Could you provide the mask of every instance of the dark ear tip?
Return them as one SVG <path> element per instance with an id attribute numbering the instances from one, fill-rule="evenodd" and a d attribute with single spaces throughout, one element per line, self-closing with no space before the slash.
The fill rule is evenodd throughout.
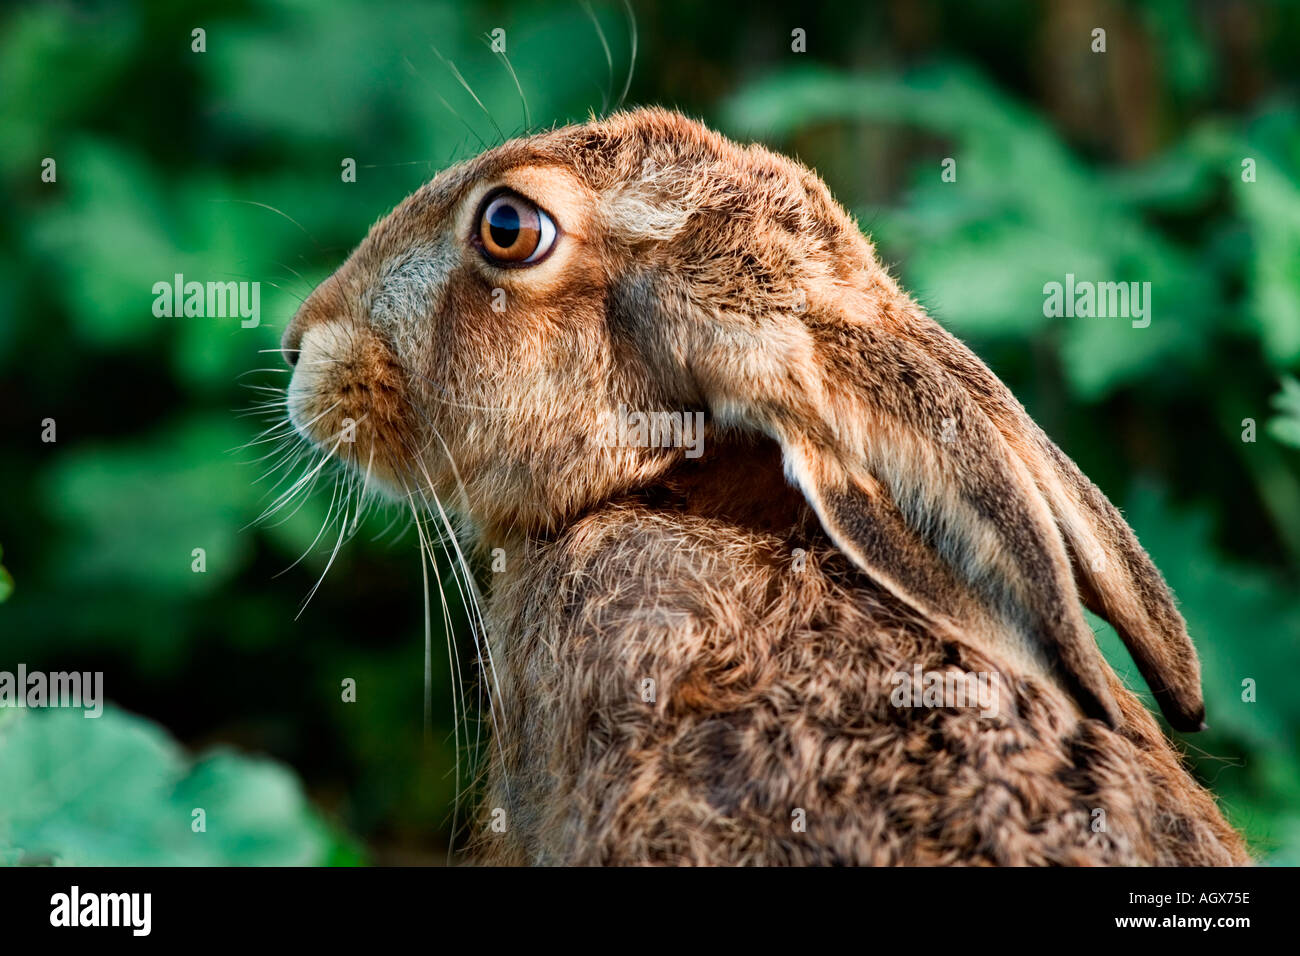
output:
<path id="1" fill-rule="evenodd" d="M 1209 728 L 1204 718 L 1204 711 L 1202 710 L 1194 714 L 1184 714 L 1166 713 L 1166 719 L 1174 729 L 1184 733 L 1194 733 L 1203 732 Z"/>
<path id="2" fill-rule="evenodd" d="M 1207 727 L 1205 720 L 1205 709 L 1203 701 L 1199 697 L 1189 706 L 1171 693 L 1152 692 L 1167 722 L 1173 729 L 1185 733 L 1194 733 L 1204 731 Z"/>

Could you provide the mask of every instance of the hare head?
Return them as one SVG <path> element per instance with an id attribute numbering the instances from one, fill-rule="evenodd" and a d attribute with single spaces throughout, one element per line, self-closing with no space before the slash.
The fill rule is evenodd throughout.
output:
<path id="1" fill-rule="evenodd" d="M 1084 712 L 1116 724 L 1121 720 L 1106 668 L 1079 605 L 1081 600 L 1115 624 L 1172 724 L 1197 730 L 1203 718 L 1198 661 L 1172 597 L 1121 517 L 976 357 L 923 313 L 886 273 L 869 242 L 812 171 L 758 146 L 742 147 L 678 114 L 651 108 L 507 142 L 437 176 L 379 222 L 343 265 L 310 295 L 284 334 L 283 351 L 295 367 L 288 401 L 298 430 L 394 495 L 438 496 L 487 536 L 554 532 L 586 509 L 658 478 L 684 461 L 685 448 L 623 440 L 610 425 L 627 412 L 703 412 L 713 432 L 759 433 L 780 445 L 787 478 L 806 499 L 830 540 L 881 588 L 937 626 L 1038 662 L 1071 690 Z"/>

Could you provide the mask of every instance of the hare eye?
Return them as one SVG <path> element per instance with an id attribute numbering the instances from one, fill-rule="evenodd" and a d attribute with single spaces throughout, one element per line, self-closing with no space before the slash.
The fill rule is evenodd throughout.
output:
<path id="1" fill-rule="evenodd" d="M 503 192 L 489 198 L 479 215 L 478 238 L 487 257 L 493 261 L 506 264 L 526 264 L 540 261 L 550 249 L 556 239 L 556 228 L 549 216 L 532 202 L 514 193 Z"/>

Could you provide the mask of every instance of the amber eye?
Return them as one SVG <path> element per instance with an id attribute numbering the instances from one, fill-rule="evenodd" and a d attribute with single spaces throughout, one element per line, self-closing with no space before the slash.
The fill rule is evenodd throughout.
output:
<path id="1" fill-rule="evenodd" d="M 489 258 L 500 263 L 524 264 L 539 261 L 550 249 L 556 239 L 556 228 L 549 216 L 532 202 L 514 193 L 502 192 L 488 199 L 480 214 L 478 233 L 483 249 Z"/>

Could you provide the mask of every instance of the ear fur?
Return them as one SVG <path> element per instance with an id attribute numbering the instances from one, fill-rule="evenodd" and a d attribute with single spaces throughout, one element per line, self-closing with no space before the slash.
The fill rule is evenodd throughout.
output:
<path id="1" fill-rule="evenodd" d="M 787 473 L 803 492 L 829 535 L 849 557 L 896 597 L 940 627 L 965 635 L 997 635 L 1005 650 L 1036 659 L 1058 675 L 1087 713 L 1118 727 L 1122 719 L 1094 636 L 1081 613 L 1066 546 L 1032 475 L 972 397 L 942 365 L 906 339 L 842 315 L 809 315 L 804 322 L 811 335 L 819 387 L 793 400 L 789 414 L 770 415 L 767 425 L 784 450 Z"/>
<path id="2" fill-rule="evenodd" d="M 1192 732 L 1205 729 L 1199 660 L 1170 590 L 1118 510 L 1060 449 L 1051 442 L 1001 381 L 962 344 L 917 309 L 890 311 L 882 316 L 886 327 L 925 350 L 971 395 L 1032 475 L 1068 547 L 1079 594 L 1086 606 L 1115 626 L 1167 719 L 1175 729 Z"/>
<path id="3" fill-rule="evenodd" d="M 801 490 L 835 544 L 888 591 L 944 631 L 969 640 L 989 641 L 1056 674 L 1088 714 L 1118 726 L 1122 720 L 1104 661 L 1080 608 L 1081 600 L 1116 626 L 1172 727 L 1190 732 L 1204 727 L 1197 657 L 1169 590 L 1119 513 L 1034 423 L 1004 385 L 959 342 L 904 298 L 865 320 L 844 306 L 853 295 L 840 287 L 840 303 L 813 307 L 795 329 L 781 323 L 734 338 L 694 368 L 695 380 L 722 423 L 758 429 L 779 441 L 789 479 Z"/>

